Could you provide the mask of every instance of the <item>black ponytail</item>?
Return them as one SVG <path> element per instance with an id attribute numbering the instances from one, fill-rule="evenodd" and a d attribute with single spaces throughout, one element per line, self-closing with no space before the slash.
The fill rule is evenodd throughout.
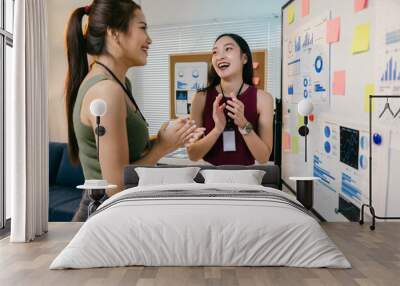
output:
<path id="1" fill-rule="evenodd" d="M 82 27 L 82 20 L 85 13 L 85 8 L 83 7 L 75 10 L 71 15 L 66 33 L 66 41 L 68 64 L 68 70 L 66 80 L 66 107 L 68 126 L 68 144 L 70 160 L 76 165 L 79 161 L 78 151 L 79 152 L 77 141 L 73 125 L 73 110 L 80 85 L 88 72 L 88 62 L 86 48 L 86 41 L 83 34 Z"/>

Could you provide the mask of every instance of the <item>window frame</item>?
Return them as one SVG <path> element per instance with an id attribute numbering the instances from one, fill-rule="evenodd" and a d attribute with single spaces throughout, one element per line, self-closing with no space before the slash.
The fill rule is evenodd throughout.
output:
<path id="1" fill-rule="evenodd" d="M 13 34 L 6 30 L 6 0 L 0 0 L 0 11 L 1 15 L 0 28 L 0 96 L 0 236 L 4 236 L 5 234 L 9 233 L 10 225 L 10 221 L 6 217 L 6 200 L 5 177 L 5 133 L 4 135 L 5 129 L 5 84 L 6 62 L 6 46 L 13 48 Z M 11 0 L 13 3 L 13 7 L 12 11 L 15 13 L 15 0 Z M 16 15 L 14 13 L 13 17 Z"/>

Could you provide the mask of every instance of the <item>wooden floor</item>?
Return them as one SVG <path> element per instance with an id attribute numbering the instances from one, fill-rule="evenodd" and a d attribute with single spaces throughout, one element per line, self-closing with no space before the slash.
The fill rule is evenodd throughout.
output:
<path id="1" fill-rule="evenodd" d="M 361 226 L 356 223 L 324 223 L 323 227 L 332 239 L 344 253 L 354 267 L 348 270 L 332 269 L 312 269 L 281 267 L 135 267 L 109 268 L 82 270 L 48 270 L 49 264 L 68 242 L 78 230 L 81 224 L 77 223 L 50 223 L 48 234 L 41 238 L 29 244 L 10 244 L 7 238 L 0 241 L 0 286 L 35 285 L 69 286 L 82 285 L 135 285 L 139 286 L 165 285 L 169 286 L 190 285 L 225 285 L 229 286 L 240 285 L 291 285 L 380 285 L 385 286 L 400 285 L 400 223 L 386 223 L 380 222 L 375 231 L 370 231 L 367 225 Z"/>

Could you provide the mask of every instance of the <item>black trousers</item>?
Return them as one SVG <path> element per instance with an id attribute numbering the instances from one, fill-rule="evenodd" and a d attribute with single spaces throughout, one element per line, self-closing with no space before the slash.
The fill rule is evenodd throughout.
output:
<path id="1" fill-rule="evenodd" d="M 80 202 L 80 205 L 74 216 L 72 220 L 74 222 L 84 222 L 87 220 L 88 216 L 88 207 L 91 202 L 91 200 L 89 197 L 88 192 L 86 189 L 83 194 L 82 198 Z M 105 195 L 100 201 L 101 203 L 105 201 L 108 197 L 106 193 Z"/>

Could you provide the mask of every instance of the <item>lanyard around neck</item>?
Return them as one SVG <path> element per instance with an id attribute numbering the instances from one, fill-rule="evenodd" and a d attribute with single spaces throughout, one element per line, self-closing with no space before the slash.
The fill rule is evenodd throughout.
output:
<path id="1" fill-rule="evenodd" d="M 236 97 L 238 98 L 244 85 L 244 83 L 243 81 L 237 93 Z M 221 83 L 220 85 L 221 91 L 224 98 L 226 98 L 226 97 L 223 90 Z"/>
<path id="2" fill-rule="evenodd" d="M 147 122 L 134 99 L 130 89 L 125 86 L 116 76 L 111 70 L 110 68 L 109 68 L 104 64 L 98 61 L 95 61 L 96 64 L 98 64 L 108 71 L 107 72 L 115 79 L 115 80 L 121 87 L 125 92 L 128 96 L 128 97 L 135 107 L 144 121 Z"/>
<path id="3" fill-rule="evenodd" d="M 228 130 L 232 130 L 234 129 L 234 125 L 233 120 L 232 118 L 228 116 L 227 112 L 225 109 L 225 114 L 227 122 L 225 129 Z M 236 97 L 238 98 L 244 85 L 244 83 L 243 81 L 237 93 Z M 226 100 L 226 96 L 225 95 L 221 84 L 220 83 L 221 92 L 222 94 L 224 99 Z"/>

